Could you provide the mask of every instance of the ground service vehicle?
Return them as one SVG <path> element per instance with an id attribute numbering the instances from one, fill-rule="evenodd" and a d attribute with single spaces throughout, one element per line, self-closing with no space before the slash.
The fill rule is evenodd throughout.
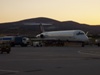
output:
<path id="1" fill-rule="evenodd" d="M 29 38 L 21 36 L 3 36 L 5 37 L 0 37 L 0 40 L 10 41 L 10 45 L 12 46 L 19 45 L 23 47 L 27 46 L 29 43 Z"/>
<path id="2" fill-rule="evenodd" d="M 32 46 L 37 47 L 42 47 L 43 45 L 43 43 L 39 41 L 34 41 L 32 44 Z"/>
<path id="3" fill-rule="evenodd" d="M 11 47 L 9 42 L 2 41 L 1 43 L 0 41 L 0 51 L 2 55 L 4 53 L 2 52 L 7 52 L 7 54 L 9 54 L 11 50 Z"/>

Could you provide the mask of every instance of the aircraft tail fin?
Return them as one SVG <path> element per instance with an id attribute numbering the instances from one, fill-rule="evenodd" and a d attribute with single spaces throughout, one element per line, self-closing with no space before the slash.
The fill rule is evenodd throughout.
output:
<path id="1" fill-rule="evenodd" d="M 45 32 L 44 28 L 41 22 L 40 24 L 40 28 L 41 32 Z"/>

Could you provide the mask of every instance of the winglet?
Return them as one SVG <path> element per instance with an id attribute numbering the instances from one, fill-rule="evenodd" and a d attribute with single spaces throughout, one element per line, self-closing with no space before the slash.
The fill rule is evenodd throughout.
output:
<path id="1" fill-rule="evenodd" d="M 86 35 L 88 35 L 88 32 L 86 32 Z"/>

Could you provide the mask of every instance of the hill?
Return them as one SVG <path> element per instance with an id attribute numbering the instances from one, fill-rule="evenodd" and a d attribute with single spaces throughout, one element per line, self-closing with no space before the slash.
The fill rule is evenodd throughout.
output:
<path id="1" fill-rule="evenodd" d="M 39 25 L 40 25 L 41 22 L 44 26 L 45 31 L 50 31 L 65 30 L 82 30 L 86 32 L 88 31 L 90 33 L 95 35 L 100 34 L 100 25 L 96 26 L 94 26 L 86 24 L 81 24 L 77 22 L 71 21 L 65 21 L 61 22 L 53 19 L 43 17 L 39 17 L 37 18 L 27 19 L 15 22 L 5 23 L 1 23 L 0 26 L 0 34 L 10 35 L 14 35 L 18 34 L 28 36 L 34 36 L 41 32 L 40 29 Z"/>

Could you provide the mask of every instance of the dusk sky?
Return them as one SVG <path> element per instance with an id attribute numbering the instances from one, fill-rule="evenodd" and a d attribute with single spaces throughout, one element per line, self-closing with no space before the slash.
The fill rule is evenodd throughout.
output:
<path id="1" fill-rule="evenodd" d="M 83 23 L 93 25 L 100 25 L 100 0 L 0 0 L 0 23 L 9 22 L 17 21 L 27 19 L 39 17 L 45 17 L 55 19 L 61 21 L 68 21 L 70 20 L 75 21 L 81 23 Z"/>

